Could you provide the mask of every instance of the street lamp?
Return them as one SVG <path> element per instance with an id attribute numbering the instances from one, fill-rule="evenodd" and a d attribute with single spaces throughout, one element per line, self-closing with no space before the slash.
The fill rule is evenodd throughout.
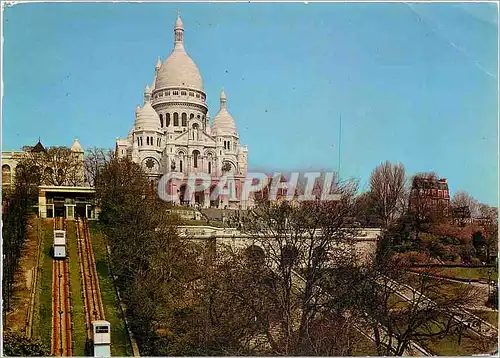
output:
<path id="1" fill-rule="evenodd" d="M 491 295 L 491 286 L 492 286 L 491 282 L 492 268 L 488 268 L 488 300 L 490 299 Z"/>

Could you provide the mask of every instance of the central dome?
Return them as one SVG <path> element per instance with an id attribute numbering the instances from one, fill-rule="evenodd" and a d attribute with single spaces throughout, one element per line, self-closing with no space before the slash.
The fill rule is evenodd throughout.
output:
<path id="1" fill-rule="evenodd" d="M 162 64 L 158 70 L 155 83 L 155 89 L 170 87 L 185 87 L 199 90 L 203 90 L 203 81 L 199 70 L 196 64 L 189 56 L 184 49 L 183 40 L 184 30 L 182 22 L 179 14 L 174 30 L 175 37 L 174 48 L 172 52 Z"/>

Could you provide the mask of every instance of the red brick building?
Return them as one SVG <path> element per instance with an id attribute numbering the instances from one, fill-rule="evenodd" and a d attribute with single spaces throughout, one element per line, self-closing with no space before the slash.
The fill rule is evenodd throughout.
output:
<path id="1" fill-rule="evenodd" d="M 447 217 L 451 215 L 450 204 L 450 197 L 448 184 L 446 178 L 437 178 L 434 176 L 431 175 L 427 176 L 416 176 L 413 178 L 409 201 L 409 211 L 420 216 L 431 216 L 435 215 Z"/>

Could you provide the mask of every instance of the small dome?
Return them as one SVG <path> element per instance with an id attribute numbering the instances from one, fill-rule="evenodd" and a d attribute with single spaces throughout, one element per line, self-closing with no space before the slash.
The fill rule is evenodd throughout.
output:
<path id="1" fill-rule="evenodd" d="M 237 136 L 237 132 L 234 120 L 230 113 L 227 110 L 227 98 L 223 89 L 220 96 L 220 109 L 214 119 L 211 131 L 211 135 L 228 135 Z"/>
<path id="2" fill-rule="evenodd" d="M 136 117 L 135 128 L 136 130 L 140 129 L 145 130 L 160 130 L 160 122 L 159 117 L 156 111 L 152 107 L 150 102 L 146 102 L 143 107 L 136 111 Z"/>

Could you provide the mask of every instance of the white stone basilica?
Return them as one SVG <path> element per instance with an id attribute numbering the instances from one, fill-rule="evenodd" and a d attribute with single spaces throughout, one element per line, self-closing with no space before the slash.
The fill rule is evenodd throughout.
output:
<path id="1" fill-rule="evenodd" d="M 127 157 L 142 165 L 150 177 L 156 179 L 169 172 L 178 172 L 186 174 L 194 172 L 203 172 L 217 178 L 224 174 L 234 175 L 236 191 L 240 191 L 247 169 L 247 146 L 241 146 L 234 120 L 228 111 L 226 94 L 222 91 L 220 95 L 220 109 L 210 125 L 202 77 L 196 64 L 184 50 L 184 27 L 179 14 L 174 29 L 174 48 L 163 64 L 158 57 L 152 86 L 146 86 L 144 93 L 144 103 L 142 107 L 138 106 L 135 112 L 135 122 L 126 139 L 117 139 L 116 152 L 119 157 Z M 209 206 L 237 208 L 247 206 L 236 199 L 226 198 L 210 202 L 209 195 L 214 185 L 204 193 L 195 195 L 187 201 L 192 204 L 197 203 L 205 207 Z M 183 187 L 176 188 L 182 202 Z"/>

